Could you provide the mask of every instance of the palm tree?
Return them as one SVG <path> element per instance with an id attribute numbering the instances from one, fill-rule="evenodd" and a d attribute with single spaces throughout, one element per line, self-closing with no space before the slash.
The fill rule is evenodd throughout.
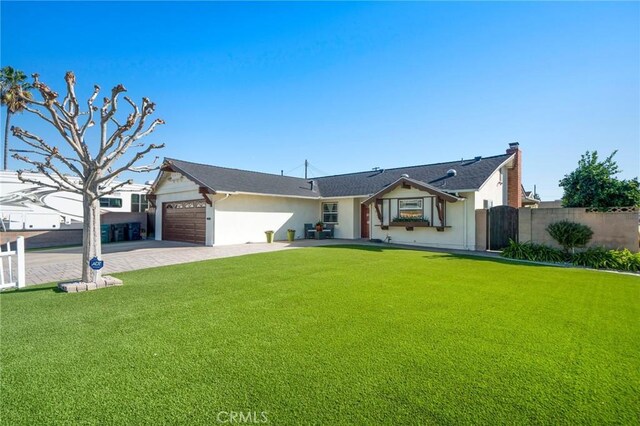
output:
<path id="1" fill-rule="evenodd" d="M 7 169 L 9 146 L 9 128 L 11 115 L 17 112 L 21 112 L 25 106 L 24 98 L 30 98 L 32 94 L 28 91 L 33 87 L 26 81 L 26 76 L 24 72 L 17 70 L 10 66 L 6 66 L 0 70 L 0 104 L 7 106 L 4 134 L 4 147 L 3 170 Z"/>

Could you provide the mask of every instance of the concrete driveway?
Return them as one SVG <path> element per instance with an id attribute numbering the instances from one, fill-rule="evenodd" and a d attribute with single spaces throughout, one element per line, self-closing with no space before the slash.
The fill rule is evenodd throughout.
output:
<path id="1" fill-rule="evenodd" d="M 186 263 L 204 260 L 245 255 L 247 254 L 268 252 L 312 246 L 351 243 L 355 241 L 337 240 L 300 240 L 293 242 L 256 243 L 224 246 L 210 247 L 178 242 L 145 240 L 141 241 L 106 244 L 102 248 L 104 264 L 103 274 L 107 274 L 175 264 Z M 40 250 L 26 252 L 26 281 L 27 285 L 74 280 L 81 276 L 81 247 Z"/>

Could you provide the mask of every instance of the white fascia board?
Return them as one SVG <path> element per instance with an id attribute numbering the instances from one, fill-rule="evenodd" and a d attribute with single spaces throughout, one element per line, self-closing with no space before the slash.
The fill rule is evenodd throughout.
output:
<path id="1" fill-rule="evenodd" d="M 496 168 L 494 170 L 480 186 L 477 190 L 472 190 L 475 191 L 473 192 L 482 190 L 482 189 L 486 184 L 494 173 L 513 160 L 515 156 L 515 152 L 507 159 Z M 464 191 L 460 191 L 458 192 L 462 192 Z"/>
<path id="2" fill-rule="evenodd" d="M 368 194 L 370 195 L 365 195 L 345 196 L 325 197 L 319 197 L 323 200 L 343 199 L 349 199 L 364 198 L 368 198 L 373 194 Z"/>
<path id="3" fill-rule="evenodd" d="M 258 193 L 238 191 L 227 191 L 219 190 L 215 192 L 219 194 L 239 195 L 243 195 L 260 196 L 267 197 L 290 198 L 305 199 L 314 200 L 318 200 L 322 198 L 320 196 L 314 197 L 299 196 L 291 195 L 274 194 Z"/>
<path id="4" fill-rule="evenodd" d="M 370 195 L 345 196 L 327 197 L 318 196 L 314 197 L 310 197 L 293 195 L 272 194 L 262 193 L 258 193 L 239 191 L 227 191 L 219 190 L 215 192 L 221 194 L 237 195 L 241 195 L 264 196 L 268 197 L 291 198 L 305 199 L 316 200 L 323 200 L 346 199 L 365 198 Z"/>
<path id="5" fill-rule="evenodd" d="M 450 190 L 447 192 L 458 193 L 474 193 L 479 191 L 479 189 L 463 189 L 457 190 L 457 189 L 455 190 Z"/>
<path id="6" fill-rule="evenodd" d="M 164 171 L 160 170 L 158 170 L 158 172 L 154 180 L 150 186 L 149 191 L 150 193 L 156 190 L 158 185 L 159 185 L 161 177 L 163 176 Z"/>

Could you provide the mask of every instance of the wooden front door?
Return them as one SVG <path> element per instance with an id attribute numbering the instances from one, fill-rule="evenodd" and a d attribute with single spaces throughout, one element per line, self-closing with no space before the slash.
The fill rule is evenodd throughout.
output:
<path id="1" fill-rule="evenodd" d="M 364 238 L 369 239 L 370 237 L 369 230 L 370 226 L 369 211 L 369 206 L 365 205 L 361 205 L 361 238 Z"/>
<path id="2" fill-rule="evenodd" d="M 163 203 L 162 207 L 162 239 L 166 240 L 188 242 L 198 244 L 205 244 L 206 226 L 206 204 L 204 200 L 191 200 L 185 201 Z"/>

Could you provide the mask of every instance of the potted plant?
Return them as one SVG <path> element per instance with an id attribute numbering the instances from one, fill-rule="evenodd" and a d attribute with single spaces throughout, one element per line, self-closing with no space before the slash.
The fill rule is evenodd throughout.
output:
<path id="1" fill-rule="evenodd" d="M 316 226 L 316 231 L 318 232 L 322 232 L 324 225 L 324 223 L 322 221 L 318 221 L 315 226 Z"/>
<path id="2" fill-rule="evenodd" d="M 294 229 L 288 229 L 287 232 L 287 238 L 289 242 L 293 242 L 295 238 L 295 234 L 296 230 Z"/>
<path id="3" fill-rule="evenodd" d="M 267 240 L 267 243 L 273 243 L 274 231 L 272 230 L 267 230 L 269 231 L 265 231 L 266 236 Z"/>
<path id="4" fill-rule="evenodd" d="M 419 227 L 429 227 L 430 223 L 429 219 L 422 217 L 396 217 L 392 219 L 390 226 Z"/>

